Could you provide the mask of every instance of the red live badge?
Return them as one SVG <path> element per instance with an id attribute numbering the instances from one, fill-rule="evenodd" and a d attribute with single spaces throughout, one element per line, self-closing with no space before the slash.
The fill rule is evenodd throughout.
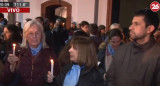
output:
<path id="1" fill-rule="evenodd" d="M 160 5 L 157 1 L 153 1 L 150 5 L 150 9 L 154 12 L 155 12 L 159 11 L 160 7 Z"/>

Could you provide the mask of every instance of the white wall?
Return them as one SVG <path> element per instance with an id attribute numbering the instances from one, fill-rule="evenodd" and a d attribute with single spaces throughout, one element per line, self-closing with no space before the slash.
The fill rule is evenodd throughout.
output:
<path id="1" fill-rule="evenodd" d="M 98 25 L 105 25 L 106 27 L 106 20 L 107 6 L 107 0 L 99 0 L 99 4 L 98 15 Z"/>
<path id="2" fill-rule="evenodd" d="M 89 23 L 93 23 L 94 21 L 94 12 L 95 0 L 63 0 L 65 1 L 71 4 L 72 4 L 72 17 L 71 21 L 75 21 L 79 23 L 84 20 L 88 21 Z M 102 25 L 101 24 L 106 26 L 106 21 L 107 5 L 107 0 L 99 0 L 98 15 L 98 25 Z"/>
<path id="3" fill-rule="evenodd" d="M 16 21 L 20 21 L 22 24 L 23 27 L 23 24 L 26 18 L 36 19 L 35 18 L 35 17 L 40 16 L 41 16 L 41 3 L 45 2 L 46 1 L 48 0 L 17 0 L 17 2 L 30 2 L 30 13 L 16 13 Z"/>
<path id="4" fill-rule="evenodd" d="M 71 4 L 72 6 L 71 21 L 71 22 L 75 21 L 75 22 L 79 23 L 84 20 L 88 21 L 90 23 L 94 23 L 94 12 L 95 0 L 63 0 Z M 45 2 L 46 1 L 48 0 L 17 0 L 17 2 L 30 2 L 30 13 L 16 13 L 16 21 L 18 21 L 22 22 L 22 26 L 23 24 L 25 19 L 27 18 L 31 18 L 33 19 L 38 16 L 41 16 L 41 4 Z M 106 18 L 107 4 L 107 0 L 99 0 L 98 19 L 98 25 L 102 24 L 105 25 L 106 25 Z M 8 17 L 8 13 L 5 13 L 5 17 L 7 18 Z M 1 1 L 3 0 L 0 0 Z"/>
<path id="5" fill-rule="evenodd" d="M 78 13 L 77 9 L 78 5 L 78 0 L 62 0 L 65 1 L 71 4 L 72 6 L 71 18 L 71 22 L 74 22 L 72 21 L 77 22 L 77 11 Z"/>
<path id="6" fill-rule="evenodd" d="M 89 23 L 93 23 L 94 21 L 94 10 L 95 0 L 78 0 L 78 3 L 77 12 L 78 10 L 77 15 L 77 22 L 80 22 L 84 20 L 88 21 Z"/>
<path id="7" fill-rule="evenodd" d="M 95 0 L 63 0 L 65 1 L 71 4 L 72 4 L 72 16 L 71 14 L 72 18 L 71 21 L 73 22 L 74 21 L 78 23 L 79 23 L 84 20 L 88 21 L 89 23 L 93 23 L 94 21 L 94 12 Z"/>

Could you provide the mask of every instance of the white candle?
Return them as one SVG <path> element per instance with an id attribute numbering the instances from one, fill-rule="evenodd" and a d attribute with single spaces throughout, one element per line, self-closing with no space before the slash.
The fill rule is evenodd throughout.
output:
<path id="1" fill-rule="evenodd" d="M 15 52 L 16 44 L 13 44 L 13 55 L 15 55 Z"/>
<path id="2" fill-rule="evenodd" d="M 51 74 L 53 77 L 54 65 L 54 60 L 53 59 L 49 60 L 51 61 Z"/>

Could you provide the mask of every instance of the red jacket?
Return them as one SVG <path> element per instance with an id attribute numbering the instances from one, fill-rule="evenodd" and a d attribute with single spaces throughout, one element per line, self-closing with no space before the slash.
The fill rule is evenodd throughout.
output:
<path id="1" fill-rule="evenodd" d="M 30 50 L 31 49 L 21 48 L 17 50 L 16 54 L 20 59 L 19 63 L 18 61 L 17 64 L 17 68 L 15 72 L 10 72 L 9 66 L 9 62 L 7 61 L 5 65 L 4 69 L 1 76 L 0 77 L 0 83 L 4 84 L 2 85 L 7 85 L 14 81 L 16 76 L 17 82 L 18 80 L 18 85 L 15 86 L 45 86 L 46 80 L 46 76 L 49 70 L 50 72 L 51 68 L 51 64 L 50 59 L 52 57 L 54 60 L 54 75 L 57 75 L 59 72 L 59 67 L 58 63 L 56 59 L 55 53 L 53 53 L 50 49 L 46 48 L 42 48 L 38 54 L 39 55 L 33 56 L 32 54 Z"/>

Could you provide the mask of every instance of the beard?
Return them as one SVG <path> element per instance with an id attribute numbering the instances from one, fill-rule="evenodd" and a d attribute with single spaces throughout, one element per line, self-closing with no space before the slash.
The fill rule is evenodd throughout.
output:
<path id="1" fill-rule="evenodd" d="M 135 41 L 143 39 L 146 37 L 146 34 L 144 33 L 138 36 L 135 32 L 131 31 L 130 32 L 130 38 Z"/>

